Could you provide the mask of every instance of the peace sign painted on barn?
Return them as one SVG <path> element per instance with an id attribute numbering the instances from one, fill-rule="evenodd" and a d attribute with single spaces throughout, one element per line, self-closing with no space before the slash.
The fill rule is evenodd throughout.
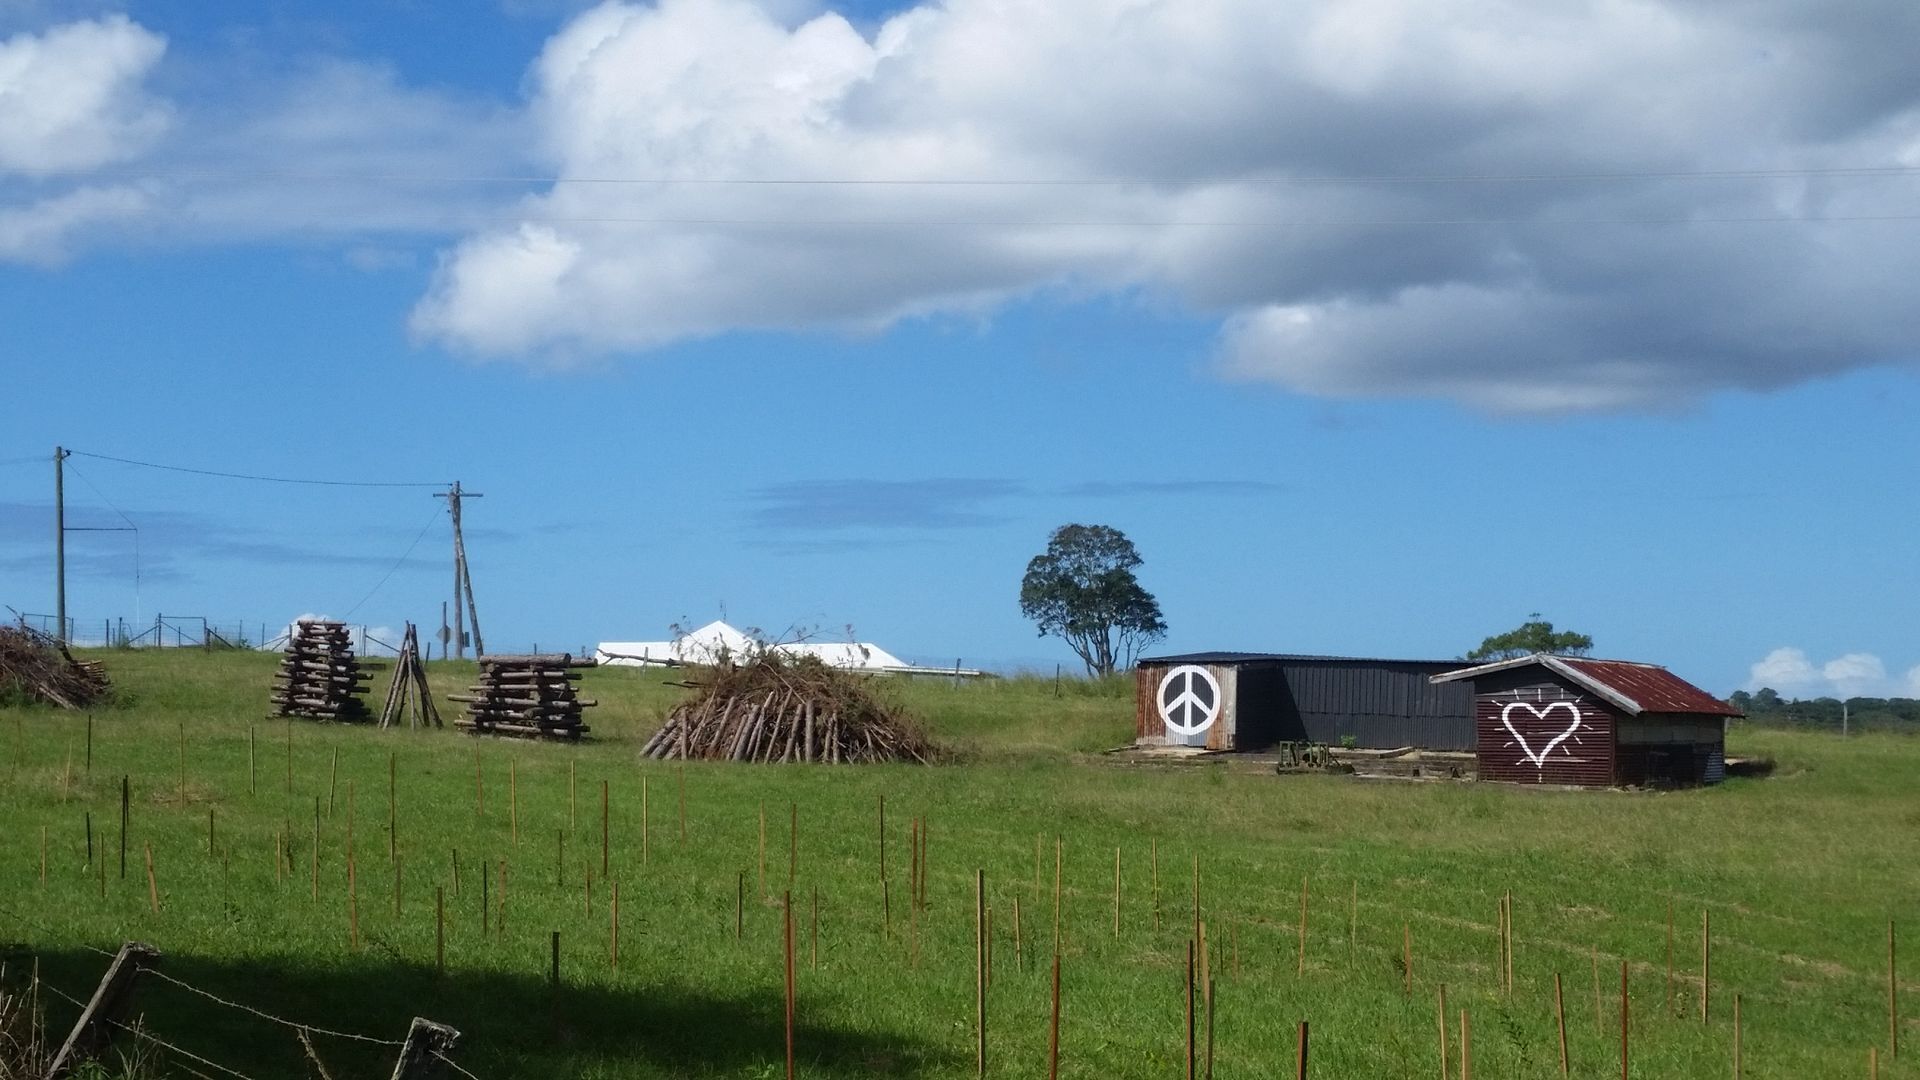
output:
<path id="1" fill-rule="evenodd" d="M 1158 711 L 1167 729 L 1169 741 L 1185 741 L 1191 737 L 1200 737 L 1203 745 L 1205 732 L 1212 726 L 1222 710 L 1221 686 L 1208 670 L 1198 665 L 1181 665 L 1170 669 L 1160 681 L 1157 691 Z"/>

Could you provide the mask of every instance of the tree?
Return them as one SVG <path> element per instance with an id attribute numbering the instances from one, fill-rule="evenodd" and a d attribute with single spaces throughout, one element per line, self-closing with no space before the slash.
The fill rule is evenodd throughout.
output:
<path id="1" fill-rule="evenodd" d="M 1046 551 L 1029 561 L 1020 591 L 1021 612 L 1037 624 L 1040 635 L 1063 638 L 1082 660 L 1091 675 L 1104 675 L 1131 665 L 1141 648 L 1164 637 L 1166 629 L 1157 600 L 1140 585 L 1133 571 L 1142 561 L 1132 542 L 1119 530 L 1103 525 L 1066 524 L 1050 535 Z"/>
<path id="2" fill-rule="evenodd" d="M 1480 646 L 1466 654 L 1465 659 L 1472 661 L 1500 661 L 1538 653 L 1574 656 L 1584 656 L 1594 644 L 1590 636 L 1570 631 L 1555 631 L 1553 624 L 1536 612 L 1529 615 L 1529 620 L 1514 630 L 1484 639 Z"/>

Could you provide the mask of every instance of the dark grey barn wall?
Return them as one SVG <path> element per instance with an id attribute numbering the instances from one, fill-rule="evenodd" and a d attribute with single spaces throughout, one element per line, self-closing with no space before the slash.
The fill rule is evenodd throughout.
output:
<path id="1" fill-rule="evenodd" d="M 1475 748 L 1472 685 L 1464 683 L 1430 684 L 1428 676 L 1451 669 L 1449 664 L 1351 663 L 1251 663 L 1241 666 L 1239 748 L 1252 749 L 1282 741 L 1306 741 L 1340 745 L 1349 735 L 1360 748 L 1379 749 L 1413 746 L 1429 749 L 1471 751 Z"/>

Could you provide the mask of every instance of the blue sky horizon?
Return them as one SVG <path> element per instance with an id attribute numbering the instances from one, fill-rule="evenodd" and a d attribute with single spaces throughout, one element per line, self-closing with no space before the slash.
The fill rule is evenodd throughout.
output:
<path id="1" fill-rule="evenodd" d="M 1706 12 L 1674 0 L 1618 10 L 1497 12 L 1485 5 L 1060 2 L 1043 15 L 976 0 L 917 5 L 685 0 L 595 6 L 515 0 L 472 12 L 370 4 L 242 6 L 28 0 L 0 7 L 0 98 L 17 106 L 0 144 L 0 603 L 40 614 L 53 606 L 51 450 L 67 446 L 69 525 L 139 529 L 69 536 L 69 613 L 82 622 L 180 612 L 253 627 L 311 614 L 435 630 L 450 586 L 448 525 L 434 486 L 461 480 L 475 589 L 490 650 L 655 638 L 720 617 L 773 634 L 855 635 L 917 662 L 1048 671 L 1075 658 L 1019 616 L 1018 579 L 1058 524 L 1109 523 L 1134 539 L 1171 630 L 1155 651 L 1240 650 L 1448 659 L 1536 613 L 1595 638 L 1595 654 L 1661 663 L 1717 693 L 1769 684 L 1788 696 L 1920 694 L 1920 644 L 1911 628 L 1920 310 L 1908 294 L 1920 264 L 1920 77 L 1902 57 L 1920 14 L 1891 2 L 1822 21 L 1787 3 Z M 421 487 L 296 486 L 155 469 L 111 458 L 220 472 Z"/>

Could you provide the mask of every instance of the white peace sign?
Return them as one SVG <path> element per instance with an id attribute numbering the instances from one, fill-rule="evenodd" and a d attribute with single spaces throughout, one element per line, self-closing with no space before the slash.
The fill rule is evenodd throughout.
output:
<path id="1" fill-rule="evenodd" d="M 1180 736 L 1198 735 L 1212 726 L 1221 711 L 1221 695 L 1218 683 L 1205 668 L 1195 665 L 1182 665 L 1170 669 L 1160 682 L 1156 696 L 1159 713 L 1169 731 Z"/>

